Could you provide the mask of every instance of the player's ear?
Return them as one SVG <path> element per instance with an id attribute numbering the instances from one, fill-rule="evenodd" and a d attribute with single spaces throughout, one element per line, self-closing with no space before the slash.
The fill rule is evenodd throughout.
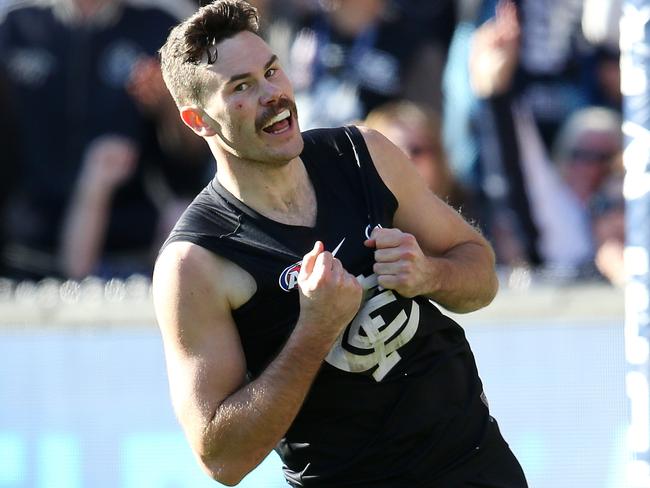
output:
<path id="1" fill-rule="evenodd" d="M 202 137 L 210 137 L 216 135 L 216 130 L 211 124 L 212 120 L 201 108 L 194 106 L 186 106 L 180 108 L 180 115 L 183 122 L 197 134 Z"/>

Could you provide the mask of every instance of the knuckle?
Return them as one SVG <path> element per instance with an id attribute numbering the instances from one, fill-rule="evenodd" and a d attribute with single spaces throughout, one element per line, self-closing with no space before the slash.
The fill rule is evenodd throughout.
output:
<path id="1" fill-rule="evenodd" d="M 388 228 L 386 234 L 387 238 L 388 238 L 392 240 L 399 239 L 402 233 L 399 229 L 394 228 L 390 228 L 389 230 Z"/>
<path id="2" fill-rule="evenodd" d="M 396 285 L 402 287 L 408 285 L 409 280 L 407 275 L 403 273 L 399 273 L 401 274 L 396 275 L 394 279 Z"/>
<path id="3" fill-rule="evenodd" d="M 403 251 L 403 258 L 408 261 L 414 261 L 417 257 L 417 251 L 413 248 L 408 248 Z"/>

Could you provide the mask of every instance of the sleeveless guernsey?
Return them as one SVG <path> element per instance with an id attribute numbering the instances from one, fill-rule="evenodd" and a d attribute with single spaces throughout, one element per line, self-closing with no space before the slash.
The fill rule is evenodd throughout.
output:
<path id="1" fill-rule="evenodd" d="M 391 227 L 397 201 L 378 175 L 359 130 L 353 127 L 338 129 L 318 129 L 303 133 L 305 145 L 301 156 L 317 195 L 317 216 L 314 228 L 282 224 L 262 216 L 234 197 L 214 179 L 186 210 L 166 242 L 191 241 L 235 263 L 254 277 L 258 290 L 248 302 L 232 312 L 243 345 L 250 377 L 258 376 L 279 351 L 293 329 L 299 315 L 299 299 L 296 281 L 302 258 L 319 239 L 361 283 L 365 292 L 363 306 L 332 347 L 296 419 L 276 449 L 285 465 L 285 475 L 291 486 L 391 488 L 441 486 L 446 476 L 473 464 L 488 462 L 481 446 L 507 447 L 488 411 L 474 359 L 462 329 L 425 297 L 405 298 L 390 290 L 379 289 L 373 271 L 373 251 L 362 244 L 374 226 Z"/>

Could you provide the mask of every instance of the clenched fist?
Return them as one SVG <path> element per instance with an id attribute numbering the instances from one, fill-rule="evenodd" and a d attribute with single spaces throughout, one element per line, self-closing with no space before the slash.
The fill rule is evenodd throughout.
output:
<path id="1" fill-rule="evenodd" d="M 298 284 L 300 292 L 300 322 L 306 326 L 318 328 L 317 332 L 325 339 L 333 341 L 354 317 L 359 309 L 362 296 L 362 288 L 356 278 L 345 270 L 340 261 L 329 252 L 324 250 L 323 242 L 318 241 L 310 252 L 304 256 L 298 278 Z"/>
<path id="2" fill-rule="evenodd" d="M 363 243 L 368 247 L 375 248 L 375 262 L 373 270 L 377 276 L 378 283 L 382 288 L 394 290 L 404 297 L 412 297 L 425 294 L 428 290 L 430 281 L 430 269 L 429 258 L 425 256 L 414 236 L 394 228 L 384 228 L 376 227 L 372 232 L 369 239 Z"/>

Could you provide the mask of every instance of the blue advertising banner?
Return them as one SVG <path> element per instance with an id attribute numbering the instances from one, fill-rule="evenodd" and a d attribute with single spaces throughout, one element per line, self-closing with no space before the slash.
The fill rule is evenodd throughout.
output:
<path id="1" fill-rule="evenodd" d="M 0 329 L 0 488 L 216 488 L 220 486 L 201 471 L 172 412 L 160 335 L 156 329 L 132 324 L 113 328 L 104 326 L 82 327 L 32 326 Z M 522 464 L 531 488 L 621 488 L 626 463 L 625 434 L 628 420 L 623 378 L 625 373 L 622 319 L 610 319 L 550 320 L 528 317 L 509 322 L 477 323 L 467 327 L 491 409 L 509 443 Z M 240 488 L 286 488 L 279 458 L 273 453 L 240 483 Z M 563 298 L 558 301 L 564 311 L 567 305 Z"/>
<path id="2" fill-rule="evenodd" d="M 650 236 L 650 0 L 624 0 L 621 23 L 621 66 L 622 92 L 624 96 L 624 120 L 623 130 L 625 137 L 624 163 L 626 170 L 624 189 L 626 200 L 626 245 L 625 256 L 627 283 L 626 290 L 625 350 L 628 366 L 626 376 L 626 389 L 630 404 L 630 424 L 628 432 L 628 444 L 633 454 L 627 468 L 627 486 L 631 488 L 650 488 L 650 394 L 649 390 L 650 356 L 650 277 L 649 268 Z"/>

